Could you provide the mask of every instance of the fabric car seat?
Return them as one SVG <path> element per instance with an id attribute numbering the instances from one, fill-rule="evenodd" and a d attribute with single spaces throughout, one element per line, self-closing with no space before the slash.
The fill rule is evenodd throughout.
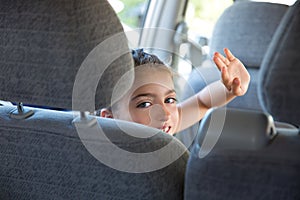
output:
<path id="1" fill-rule="evenodd" d="M 259 98 L 265 112 L 239 110 L 223 109 L 223 120 L 220 116 L 222 109 L 216 109 L 208 114 L 201 123 L 197 138 L 188 163 L 185 190 L 185 199 L 288 199 L 300 199 L 300 174 L 299 170 L 300 164 L 300 143 L 299 126 L 292 125 L 299 125 L 300 114 L 299 109 L 299 95 L 296 91 L 299 84 L 300 68 L 299 50 L 300 42 L 300 1 L 290 7 L 280 23 L 272 39 L 262 63 L 259 76 Z M 205 136 L 215 134 L 215 147 L 205 150 Z M 265 120 L 270 117 L 288 124 L 284 127 L 275 127 L 272 132 L 268 127 L 273 121 Z M 222 119 L 224 123 L 218 134 L 209 124 L 220 124 Z"/>
<path id="2" fill-rule="evenodd" d="M 184 176 L 188 153 L 186 149 L 178 140 L 155 129 L 132 123 L 100 118 L 86 113 L 94 112 L 97 108 L 107 105 L 120 78 L 132 68 L 132 59 L 121 24 L 111 6 L 104 0 L 76 0 L 70 1 L 58 0 L 25 1 L 21 0 L 5 1 L 1 2 L 0 54 L 1 58 L 0 71 L 0 154 L 0 199 L 167 199 L 183 199 Z"/>
<path id="3" fill-rule="evenodd" d="M 251 81 L 248 92 L 245 96 L 235 99 L 227 105 L 230 107 L 255 110 L 262 110 L 258 100 L 257 91 L 258 72 L 262 61 L 274 33 L 282 17 L 285 13 L 288 7 L 287 5 L 281 4 L 263 2 L 243 1 L 234 3 L 223 12 L 216 23 L 211 37 L 209 41 L 209 52 L 210 60 L 216 51 L 224 54 L 222 50 L 226 47 L 230 49 L 236 57 L 242 61 L 251 75 Z M 188 83 L 194 92 L 200 91 L 205 85 L 220 78 L 218 71 L 214 65 L 205 65 L 195 68 L 190 77 Z M 189 96 L 189 94 L 185 94 L 185 98 Z"/>
<path id="4" fill-rule="evenodd" d="M 237 108 L 251 110 L 262 110 L 258 98 L 257 90 L 258 76 L 262 60 L 270 43 L 272 37 L 282 17 L 285 13 L 288 7 L 287 5 L 281 4 L 263 2 L 245 1 L 238 1 L 235 2 L 223 12 L 216 23 L 211 37 L 209 43 L 209 54 L 210 58 L 203 63 L 203 65 L 194 68 L 189 77 L 183 94 L 184 99 L 189 97 L 193 94 L 198 92 L 210 83 L 220 79 L 220 73 L 216 66 L 212 63 L 211 59 L 215 51 L 224 54 L 222 50 L 226 47 L 230 49 L 236 57 L 242 61 L 247 69 L 251 77 L 250 85 L 247 92 L 243 97 L 236 98 L 226 106 L 233 108 Z M 178 137 L 185 145 L 189 146 L 196 135 L 199 125 L 197 124 L 178 135 Z"/>
<path id="5" fill-rule="evenodd" d="M 299 53 L 300 51 L 299 47 L 300 41 L 299 32 L 300 34 L 300 17 L 299 0 L 295 5 L 289 9 L 289 13 L 285 17 L 278 28 L 273 38 L 269 48 L 263 60 L 261 70 L 258 81 L 259 85 L 258 89 L 259 99 L 264 111 L 273 115 L 275 120 L 292 124 L 298 126 L 300 125 L 300 104 L 299 106 L 300 96 L 298 92 L 300 81 L 299 77 L 300 73 L 299 65 L 300 61 Z"/>

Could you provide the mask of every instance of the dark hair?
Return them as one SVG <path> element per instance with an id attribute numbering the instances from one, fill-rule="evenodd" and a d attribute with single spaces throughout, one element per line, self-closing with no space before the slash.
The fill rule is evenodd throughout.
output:
<path id="1" fill-rule="evenodd" d="M 139 48 L 141 49 L 134 49 L 131 51 L 134 62 L 134 66 L 136 67 L 145 64 L 164 64 L 158 57 L 152 54 L 146 53 L 143 48 Z"/>

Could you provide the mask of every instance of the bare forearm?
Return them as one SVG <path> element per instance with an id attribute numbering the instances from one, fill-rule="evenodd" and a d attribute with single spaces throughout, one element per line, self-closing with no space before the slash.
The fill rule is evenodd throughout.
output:
<path id="1" fill-rule="evenodd" d="M 208 85 L 202 90 L 198 93 L 196 94 L 201 104 L 203 104 L 205 107 L 210 108 L 220 106 L 222 106 L 226 104 L 235 98 L 235 95 L 234 95 L 228 91 L 228 90 L 221 81 L 216 81 Z"/>
<path id="2" fill-rule="evenodd" d="M 189 126 L 202 119 L 209 108 L 215 107 L 222 106 L 226 104 L 235 98 L 235 95 L 234 95 L 225 87 L 223 83 L 219 80 L 212 83 L 208 85 L 199 92 L 182 103 L 179 107 L 181 111 L 183 117 L 181 118 L 185 121 L 184 123 L 184 127 Z"/>
<path id="3" fill-rule="evenodd" d="M 208 109 L 213 108 L 211 107 L 221 106 L 226 104 L 234 98 L 235 96 L 229 92 L 221 81 L 217 81 L 212 83 L 207 86 L 202 90 L 180 104 L 179 105 L 180 121 L 179 131 L 184 129 L 192 125 L 202 119 Z"/>

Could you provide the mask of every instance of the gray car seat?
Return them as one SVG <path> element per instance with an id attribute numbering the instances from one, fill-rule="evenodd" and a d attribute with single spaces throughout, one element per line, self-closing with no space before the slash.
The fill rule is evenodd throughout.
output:
<path id="1" fill-rule="evenodd" d="M 300 51 L 300 0 L 288 9 L 274 35 L 262 63 L 259 78 L 259 98 L 265 112 L 225 109 L 214 109 L 202 120 L 196 142 L 192 150 L 187 169 L 185 193 L 185 199 L 246 199 L 283 199 L 287 200 L 300 199 L 300 156 L 300 142 L 299 127 L 288 124 L 283 127 L 273 127 L 271 117 L 282 122 L 288 122 L 299 126 L 300 119 L 300 107 L 299 103 L 300 97 L 298 92 L 300 71 L 300 59 L 298 55 Z M 213 136 L 216 143 L 213 148 L 207 148 L 205 137 Z M 219 134 L 212 124 L 220 125 Z"/>
<path id="2" fill-rule="evenodd" d="M 224 11 L 216 23 L 209 44 L 209 54 L 210 59 L 216 51 L 223 53 L 223 49 L 226 47 L 230 49 L 234 54 L 238 58 L 242 61 L 248 70 L 251 76 L 251 81 L 248 92 L 245 96 L 235 99 L 227 105 L 230 107 L 255 110 L 261 110 L 257 95 L 257 90 L 258 72 L 263 58 L 273 35 L 282 17 L 286 11 L 288 6 L 283 4 L 268 3 L 264 2 L 243 1 L 241 2 L 236 2 Z M 215 66 L 211 65 L 212 66 L 202 66 L 195 68 L 189 79 L 188 84 L 192 87 L 195 92 L 199 91 L 207 84 L 220 78 L 218 71 Z M 185 94 L 186 98 L 190 94 Z"/>
<path id="3" fill-rule="evenodd" d="M 210 60 L 205 61 L 203 65 L 195 68 L 190 75 L 187 82 L 186 88 L 183 93 L 183 98 L 187 98 L 194 93 L 198 92 L 208 84 L 212 82 L 220 79 L 220 74 L 217 68 L 212 62 L 211 60 L 213 53 L 217 51 L 224 54 L 222 48 L 227 47 L 232 51 L 234 55 L 242 61 L 250 74 L 251 78 L 250 84 L 247 92 L 243 97 L 236 98 L 226 106 L 233 108 L 237 108 L 251 110 L 262 110 L 258 98 L 257 89 L 258 75 L 261 63 L 272 37 L 282 17 L 289 6 L 282 4 L 269 3 L 263 2 L 243 1 L 233 3 L 233 5 L 226 9 L 219 18 L 214 28 L 209 44 L 210 52 L 209 51 Z M 194 138 L 198 129 L 198 125 L 196 125 L 188 129 L 177 137 L 188 146 L 189 146 Z"/>
<path id="4" fill-rule="evenodd" d="M 276 33 L 264 58 L 259 76 L 259 85 L 258 89 L 259 99 L 264 111 L 273 115 L 275 120 L 290 123 L 299 126 L 300 124 L 300 108 L 299 104 L 300 100 L 299 90 L 300 82 L 300 59 L 299 55 L 300 51 L 299 44 L 300 46 L 300 39 L 299 35 L 300 31 L 300 4 L 298 0 L 295 6 L 294 5 L 279 26 Z"/>
<path id="5" fill-rule="evenodd" d="M 136 124 L 87 115 L 85 111 L 92 112 L 108 103 L 112 90 L 120 77 L 132 67 L 132 60 L 121 24 L 108 2 L 104 0 L 75 0 L 71 1 L 57 0 L 26 1 L 20 0 L 7 1 L 3 0 L 0 7 L 1 14 L 0 27 L 0 54 L 1 58 L 0 71 L 0 99 L 15 103 L 0 101 L 0 199 L 152 199 L 183 199 L 184 176 L 188 153 L 185 147 L 176 139 L 157 130 Z M 102 72 L 105 79 L 98 81 Z"/>

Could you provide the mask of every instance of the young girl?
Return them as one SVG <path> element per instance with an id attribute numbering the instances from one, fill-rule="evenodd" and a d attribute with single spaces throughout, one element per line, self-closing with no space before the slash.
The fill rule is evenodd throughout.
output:
<path id="1" fill-rule="evenodd" d="M 225 105 L 234 98 L 246 94 L 250 80 L 249 74 L 242 63 L 236 58 L 232 54 L 226 47 L 224 50 L 226 57 L 217 52 L 214 55 L 213 59 L 218 68 L 221 72 L 221 80 L 212 83 L 208 85 L 202 90 L 193 96 L 181 103 L 177 103 L 173 80 L 173 76 L 171 70 L 161 61 L 154 55 L 144 52 L 143 49 L 132 50 L 132 54 L 135 66 L 134 70 L 135 74 L 134 82 L 130 90 L 116 103 L 109 108 L 101 109 L 100 115 L 103 117 L 112 118 L 135 122 L 159 129 L 168 134 L 173 134 L 187 128 L 202 119 L 208 109 L 212 107 Z"/>

